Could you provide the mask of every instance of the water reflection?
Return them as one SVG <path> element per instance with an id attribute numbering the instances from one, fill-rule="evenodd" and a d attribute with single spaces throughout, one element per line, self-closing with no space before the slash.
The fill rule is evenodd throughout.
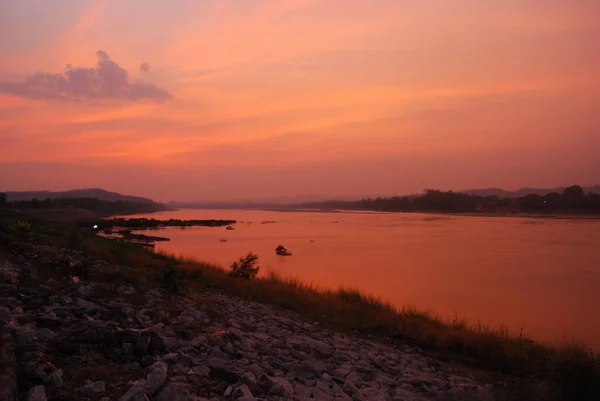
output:
<path id="1" fill-rule="evenodd" d="M 493 325 L 504 323 L 516 331 L 523 327 L 526 333 L 547 341 L 560 341 L 574 337 L 600 349 L 600 320 L 596 317 L 600 302 L 600 222 L 595 220 L 577 221 L 573 220 L 422 215 L 418 214 L 283 212 L 236 210 L 182 210 L 152 214 L 153 218 L 204 219 L 237 219 L 236 229 L 196 227 L 185 229 L 167 228 L 160 235 L 170 237 L 172 241 L 157 244 L 157 249 L 227 265 L 251 251 L 259 255 L 263 273 L 272 270 L 326 287 L 352 286 L 377 295 L 398 305 L 413 304 L 449 317 L 459 316 Z M 275 255 L 274 249 L 280 243 L 294 254 L 289 257 Z"/>

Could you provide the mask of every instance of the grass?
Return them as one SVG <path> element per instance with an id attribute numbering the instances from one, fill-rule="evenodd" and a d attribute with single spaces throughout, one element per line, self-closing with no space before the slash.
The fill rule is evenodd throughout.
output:
<path id="1" fill-rule="evenodd" d="M 250 300 L 275 305 L 297 312 L 306 318 L 342 329 L 418 347 L 435 354 L 442 360 L 459 362 L 524 380 L 538 379 L 554 384 L 562 399 L 600 399 L 600 359 L 583 345 L 573 342 L 559 346 L 538 343 L 523 335 L 512 335 L 506 326 L 495 328 L 478 323 L 473 324 L 457 317 L 446 320 L 410 305 L 399 309 L 375 296 L 366 294 L 354 288 L 325 289 L 293 278 L 286 278 L 272 272 L 251 281 L 232 277 L 222 267 L 162 252 L 155 253 L 140 246 L 96 236 L 89 232 L 82 232 L 78 245 L 86 254 L 127 266 L 120 268 L 112 267 L 103 272 L 105 281 L 115 283 L 125 282 L 137 286 L 158 284 L 175 291 L 189 291 L 213 289 Z M 68 247 L 70 231 L 56 226 L 37 230 L 41 241 L 64 247 Z"/>

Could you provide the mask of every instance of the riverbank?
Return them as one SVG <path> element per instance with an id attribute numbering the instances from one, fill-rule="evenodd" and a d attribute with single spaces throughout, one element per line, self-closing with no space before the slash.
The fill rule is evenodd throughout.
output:
<path id="1" fill-rule="evenodd" d="M 79 240 L 73 243 L 72 236 L 64 227 L 51 227 L 37 226 L 37 243 L 43 243 L 44 247 L 25 244 L 15 248 L 9 246 L 5 237 L 5 252 L 11 260 L 27 260 L 34 270 L 50 269 L 50 276 L 66 285 L 74 276 L 80 281 L 67 285 L 76 287 L 101 280 L 120 286 L 127 283 L 141 292 L 156 289 L 167 290 L 182 297 L 193 297 L 199 294 L 217 293 L 229 299 L 278 306 L 297 314 L 294 319 L 304 322 L 316 322 L 332 331 L 394 347 L 406 347 L 420 356 L 457 371 L 462 371 L 491 385 L 493 390 L 506 388 L 513 394 L 527 392 L 529 400 L 551 388 L 553 392 L 562 392 L 562 399 L 586 399 L 581 397 L 568 398 L 569 394 L 599 394 L 594 386 L 599 382 L 598 362 L 585 348 L 572 344 L 559 348 L 552 348 L 523 337 L 511 337 L 506 330 L 500 330 L 479 326 L 475 327 L 463 321 L 447 322 L 413 308 L 406 308 L 399 311 L 377 298 L 366 296 L 354 290 L 322 291 L 295 280 L 285 280 L 273 275 L 266 278 L 249 281 L 232 278 L 221 268 L 203 263 L 154 253 L 135 245 L 120 243 L 81 232 Z M 34 302 L 44 306 L 49 299 L 44 298 Z M 429 393 L 417 399 L 432 399 L 434 393 Z M 19 281 L 18 289 L 25 284 Z M 65 250 L 69 246 L 76 250 Z M 37 297 L 34 292 L 30 299 Z"/>
<path id="2" fill-rule="evenodd" d="M 393 398 L 407 400 L 493 400 L 506 391 L 454 366 L 424 355 L 415 347 L 390 345 L 333 330 L 284 309 L 235 297 L 215 289 L 183 287 L 167 275 L 155 277 L 149 272 L 56 247 L 20 244 L 18 252 L 3 253 L 0 258 L 0 275 L 4 298 L 0 318 L 3 328 L 3 364 L 11 374 L 3 376 L 3 400 L 89 399 L 120 400 L 282 400 L 388 400 Z"/>
<path id="3" fill-rule="evenodd" d="M 286 213 L 287 212 L 320 213 L 358 213 L 381 214 L 398 214 L 407 213 L 446 217 L 446 216 L 473 217 L 517 218 L 548 219 L 595 220 L 600 220 L 600 214 L 553 213 L 546 214 L 542 213 L 526 213 L 522 212 L 516 213 L 471 212 L 458 213 L 454 212 L 441 212 L 419 211 L 386 211 L 351 209 L 276 209 L 266 208 L 264 209 L 240 209 L 243 210 L 257 210 Z"/>

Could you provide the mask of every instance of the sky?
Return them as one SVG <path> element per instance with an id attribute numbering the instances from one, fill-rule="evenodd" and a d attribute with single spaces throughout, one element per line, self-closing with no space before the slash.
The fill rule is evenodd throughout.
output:
<path id="1" fill-rule="evenodd" d="M 95 187 L 162 200 L 259 200 L 292 197 L 355 198 L 419 193 L 426 188 L 449 190 L 495 187 L 509 188 L 600 184 L 600 0 L 145 0 L 0 0 L 0 190 L 60 190 Z"/>

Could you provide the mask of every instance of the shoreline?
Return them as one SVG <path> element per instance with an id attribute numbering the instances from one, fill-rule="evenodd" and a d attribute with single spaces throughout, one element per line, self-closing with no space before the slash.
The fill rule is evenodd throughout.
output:
<path id="1" fill-rule="evenodd" d="M 461 319 L 449 321 L 414 307 L 396 308 L 379 298 L 352 288 L 340 288 L 336 290 L 324 290 L 296 279 L 286 278 L 273 274 L 251 280 L 231 277 L 224 268 L 188 258 L 183 258 L 163 253 L 155 253 L 138 245 L 121 243 L 80 230 L 78 240 L 71 242 L 72 231 L 61 225 L 36 224 L 35 242 L 25 242 L 17 246 L 9 245 L 4 252 L 17 252 L 17 260 L 21 251 L 30 246 L 37 259 L 45 248 L 57 255 L 72 254 L 84 262 L 60 266 L 60 280 L 88 280 L 89 274 L 109 274 L 110 280 L 142 280 L 152 288 L 167 288 L 178 293 L 213 292 L 259 304 L 275 306 L 296 313 L 303 319 L 321 324 L 337 332 L 363 336 L 375 341 L 401 347 L 409 347 L 440 362 L 449 362 L 468 371 L 476 370 L 485 375 L 497 375 L 513 381 L 518 377 L 526 377 L 533 382 L 550 383 L 574 390 L 586 385 L 582 380 L 600 384 L 600 356 L 591 355 L 585 345 L 574 342 L 557 346 L 512 334 L 504 327 L 498 328 L 475 324 Z M 13 243 L 9 232 L 4 233 L 0 225 L 0 245 Z M 40 269 L 63 265 L 58 264 L 40 265 Z M 90 270 L 90 264 L 102 266 L 99 270 Z M 48 260 L 61 260 L 62 256 L 53 256 Z M 58 274 L 59 267 L 52 267 L 54 274 Z"/>
<path id="2" fill-rule="evenodd" d="M 182 207 L 169 210 L 170 211 L 197 210 L 218 210 L 261 211 L 286 213 L 290 212 L 303 213 L 329 213 L 333 214 L 348 213 L 371 214 L 412 214 L 444 216 L 467 217 L 525 218 L 540 219 L 584 220 L 600 220 L 600 214 L 553 213 L 549 214 L 523 213 L 497 213 L 487 212 L 483 213 L 479 212 L 439 212 L 417 211 L 386 211 L 353 209 L 293 209 L 261 208 L 214 208 L 192 207 Z M 148 215 L 152 213 L 139 213 Z M 163 212 L 159 211 L 154 213 Z"/>

